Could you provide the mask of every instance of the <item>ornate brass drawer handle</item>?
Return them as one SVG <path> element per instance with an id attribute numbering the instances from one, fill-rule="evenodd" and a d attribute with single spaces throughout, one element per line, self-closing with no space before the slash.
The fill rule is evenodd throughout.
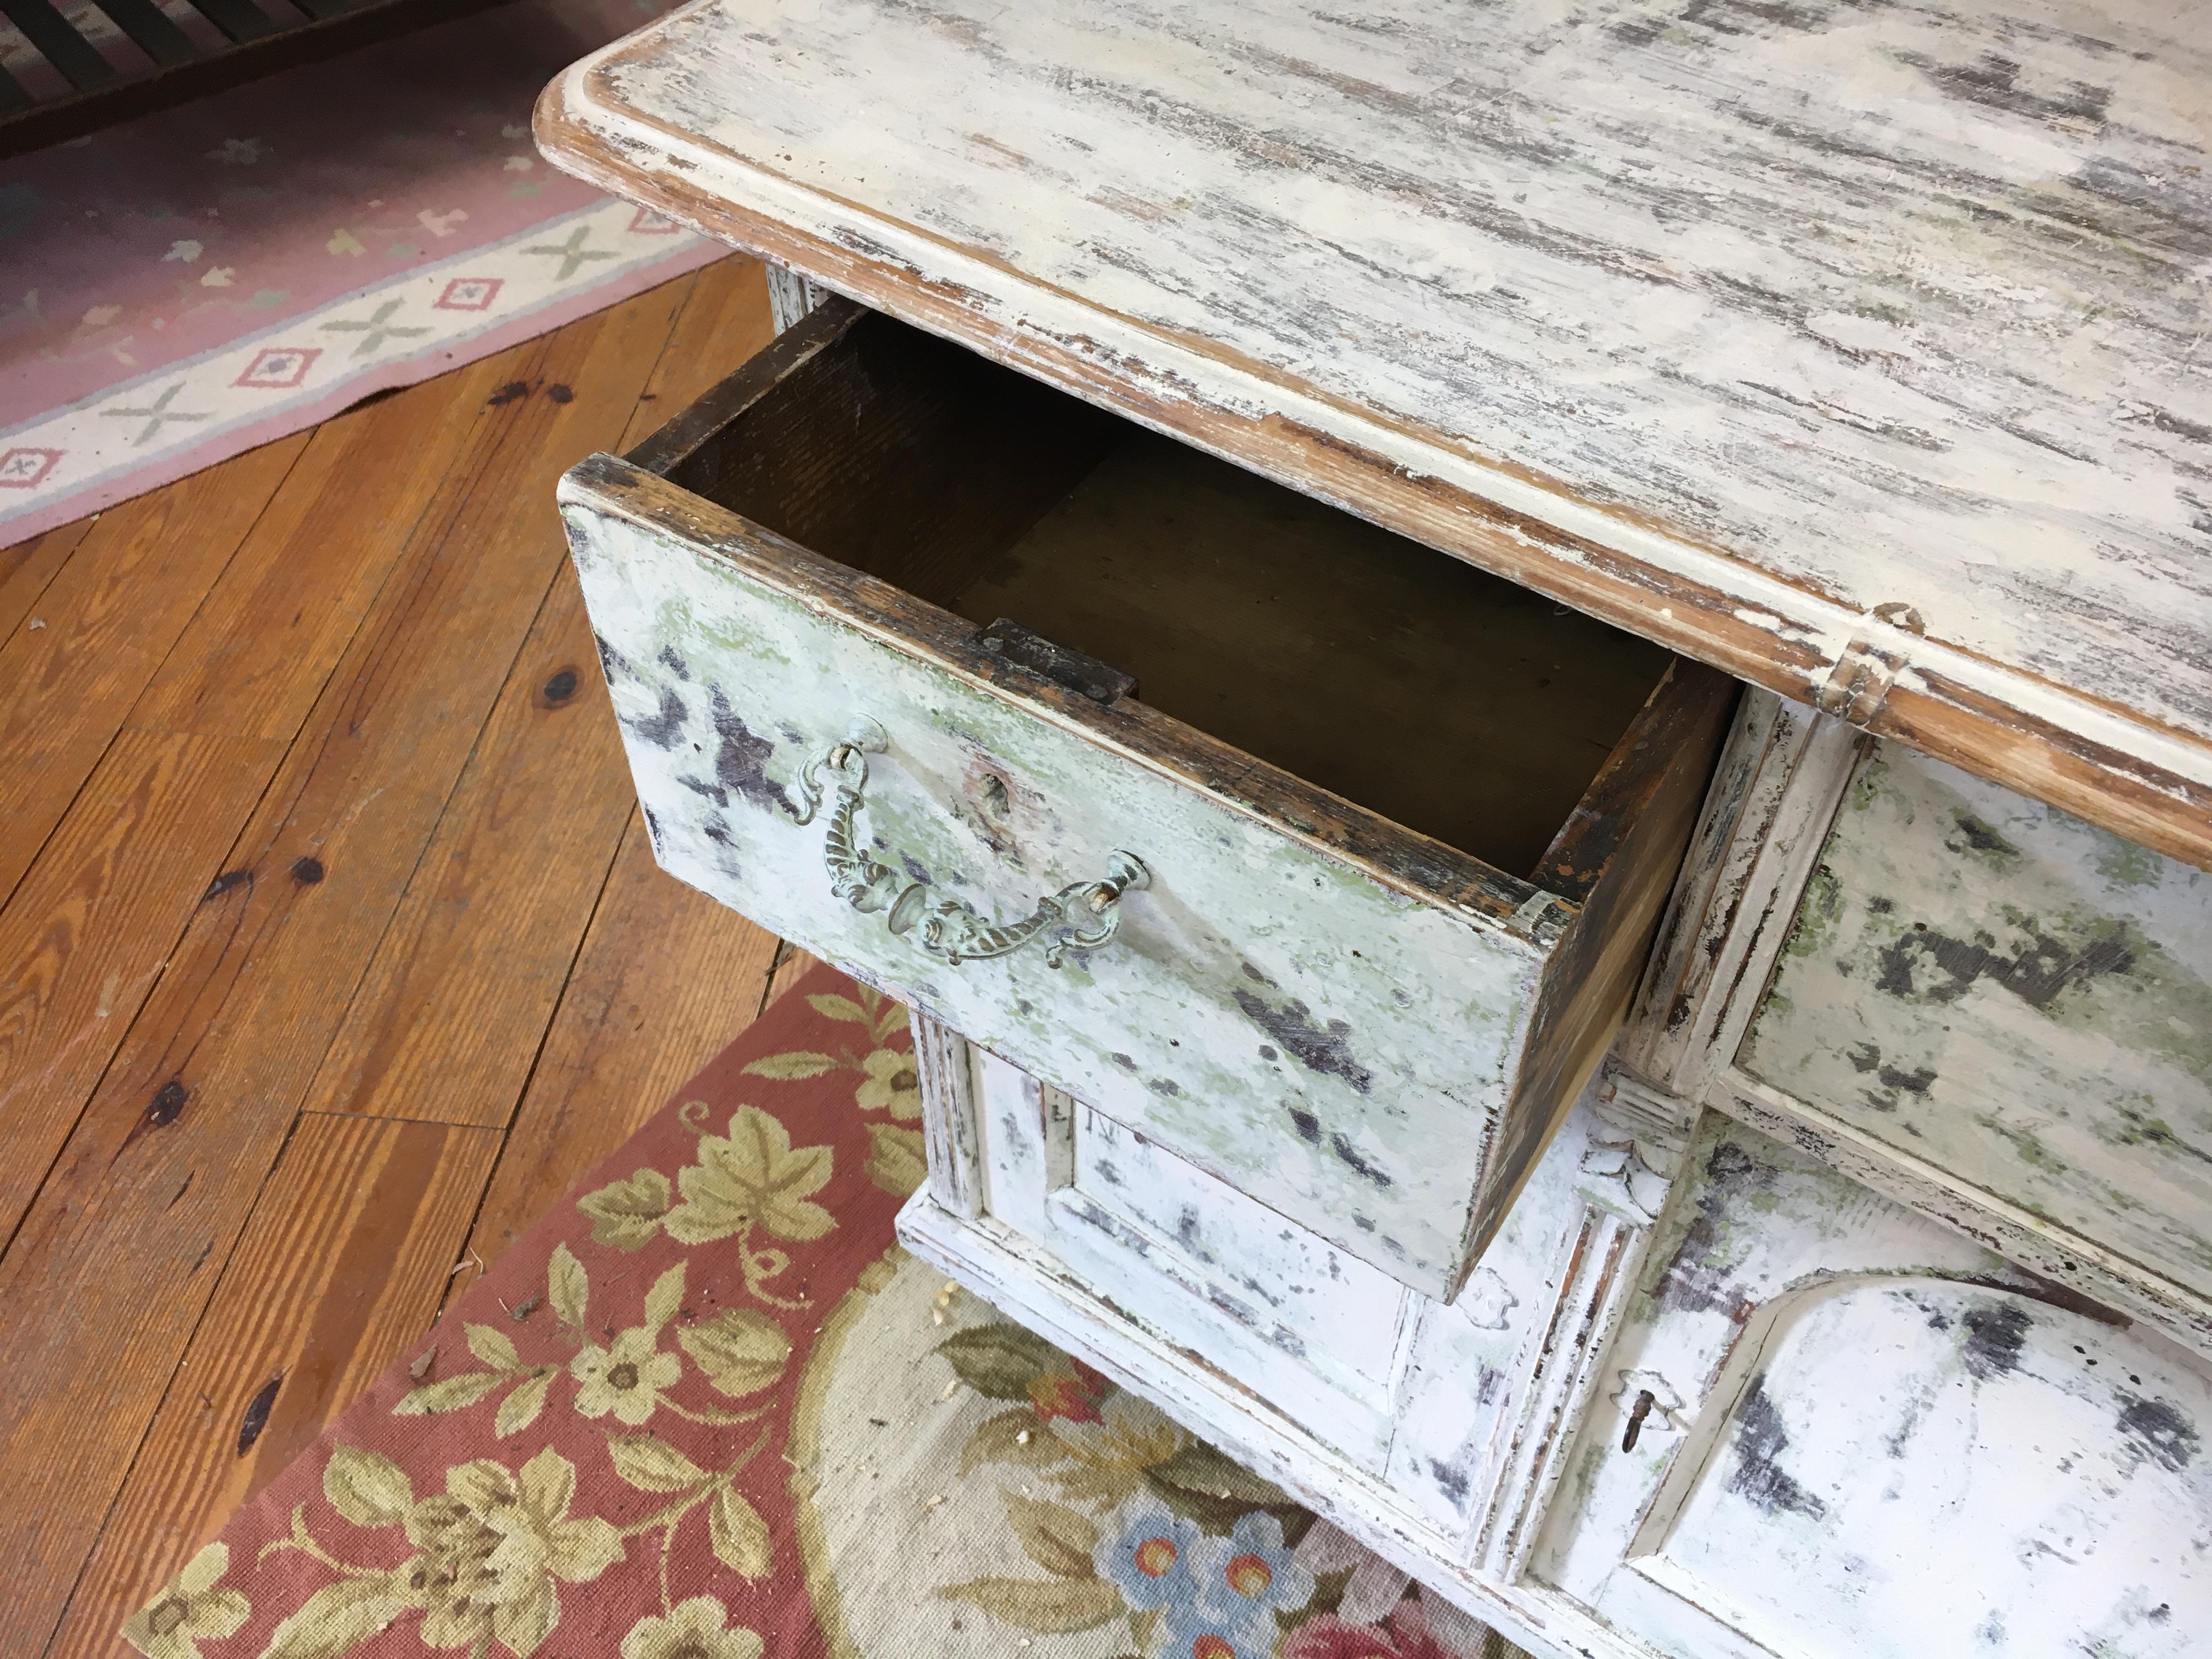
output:
<path id="1" fill-rule="evenodd" d="M 868 776 L 866 756 L 885 751 L 889 738 L 881 725 L 862 715 L 854 720 L 846 738 L 806 763 L 797 784 L 803 806 L 793 817 L 802 827 L 813 822 L 824 799 L 821 774 L 828 773 L 834 793 L 824 841 L 824 860 L 832 894 L 865 914 L 885 913 L 888 931 L 901 937 L 919 927 L 917 940 L 924 952 L 951 965 L 1010 955 L 1034 941 L 1045 940 L 1045 961 L 1056 969 L 1068 950 L 1097 950 L 1114 939 L 1119 927 L 1121 895 L 1149 885 L 1149 871 L 1134 854 L 1117 850 L 1109 855 L 1106 878 L 1073 884 L 1041 900 L 1032 915 L 1012 925 L 987 922 L 948 897 L 933 899 L 926 885 L 873 859 L 863 847 L 856 822 Z"/>

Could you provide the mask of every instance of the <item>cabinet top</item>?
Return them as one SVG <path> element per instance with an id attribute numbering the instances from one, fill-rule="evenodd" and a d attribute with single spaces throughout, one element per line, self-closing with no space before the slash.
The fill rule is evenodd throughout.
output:
<path id="1" fill-rule="evenodd" d="M 2171 0 L 1954 0 L 1912 8 L 1833 0 L 702 0 L 574 66 L 540 101 L 538 141 L 558 164 L 901 317 L 1749 679 L 1826 708 L 2201 865 L 2212 865 L 2212 33 Z"/>

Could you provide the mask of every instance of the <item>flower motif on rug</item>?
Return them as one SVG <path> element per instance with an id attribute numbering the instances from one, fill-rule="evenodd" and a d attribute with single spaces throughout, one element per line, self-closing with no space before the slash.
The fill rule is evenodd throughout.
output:
<path id="1" fill-rule="evenodd" d="M 817 1012 L 834 1021 L 858 1024 L 869 1032 L 874 1045 L 863 1055 L 848 1043 L 831 1052 L 801 1050 L 765 1055 L 747 1064 L 746 1074 L 781 1080 L 807 1080 L 836 1071 L 859 1072 L 864 1079 L 856 1091 L 856 1103 L 863 1111 L 885 1111 L 890 1119 L 911 1123 L 921 1115 L 919 1076 L 911 1051 L 888 1046 L 893 1037 L 908 1029 L 907 1009 L 866 988 L 855 986 L 853 998 L 829 993 L 807 999 Z"/>
<path id="2" fill-rule="evenodd" d="M 935 1346 L 961 1386 L 989 1401 L 1016 1402 L 970 1430 L 958 1462 L 961 1474 L 997 1466 L 1013 1484 L 999 1488 L 1006 1527 L 1042 1577 L 983 1576 L 940 1586 L 938 1595 L 976 1607 L 1030 1641 L 1126 1626 L 1126 1659 L 1471 1659 L 1481 1648 L 1437 1643 L 1417 1597 L 1390 1607 L 1384 1626 L 1340 1617 L 1353 1573 L 1337 1556 L 1370 1559 L 1278 1489 L 1033 1333 L 1004 1321 L 986 1321 L 954 1333 Z M 1382 1577 L 1394 1596 L 1407 1585 L 1385 1571 Z"/>
<path id="3" fill-rule="evenodd" d="M 220 1586 L 230 1564 L 228 1546 L 218 1540 L 203 1547 L 160 1596 L 134 1615 L 124 1628 L 125 1639 L 148 1659 L 199 1659 L 199 1641 L 223 1639 L 235 1633 L 250 1616 L 251 1606 L 240 1591 Z"/>
<path id="4" fill-rule="evenodd" d="M 143 1659 L 957 1659 L 1029 1646 L 1031 1659 L 1474 1659 L 1485 1650 L 1338 1532 L 1097 1370 L 941 1282 L 894 1245 L 893 1213 L 924 1176 L 905 1011 L 823 969 L 715 1062 L 449 1308 L 438 1325 L 128 1620 L 123 1638 Z"/>

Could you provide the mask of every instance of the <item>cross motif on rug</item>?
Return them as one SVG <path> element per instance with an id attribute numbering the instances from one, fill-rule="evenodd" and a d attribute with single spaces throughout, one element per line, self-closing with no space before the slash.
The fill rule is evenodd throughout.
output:
<path id="1" fill-rule="evenodd" d="M 364 357 L 380 347 L 387 338 L 416 337 L 430 332 L 427 326 L 401 326 L 390 324 L 389 319 L 404 301 L 396 298 L 384 302 L 365 320 L 343 320 L 323 323 L 319 326 L 325 331 L 361 331 L 363 337 L 349 356 L 355 358 Z"/>
<path id="2" fill-rule="evenodd" d="M 184 388 L 185 383 L 180 380 L 171 385 L 157 397 L 150 405 L 141 407 L 112 407 L 99 411 L 105 416 L 146 419 L 147 424 L 132 441 L 133 447 L 140 447 L 154 438 L 165 424 L 172 422 L 197 422 L 211 417 L 209 413 L 172 410 L 170 404 Z"/>
<path id="3" fill-rule="evenodd" d="M 556 282 L 565 282 L 573 276 L 586 262 L 617 258 L 611 251 L 586 251 L 583 246 L 590 235 L 590 227 L 579 224 L 562 244 L 534 245 L 525 250 L 527 253 L 561 258 L 562 264 L 555 278 Z"/>

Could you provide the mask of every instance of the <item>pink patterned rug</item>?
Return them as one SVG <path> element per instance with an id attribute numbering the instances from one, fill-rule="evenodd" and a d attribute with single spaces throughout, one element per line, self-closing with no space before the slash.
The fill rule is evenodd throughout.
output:
<path id="1" fill-rule="evenodd" d="M 0 545 L 15 542 L 326 417 L 371 392 L 423 380 L 667 280 L 726 250 L 555 172 L 536 155 L 527 125 L 537 93 L 567 64 L 669 9 L 673 0 L 525 0 L 276 76 L 0 166 Z"/>
<path id="2" fill-rule="evenodd" d="M 122 1641 L 144 1659 L 1524 1659 L 1528 1656 L 1111 1381 L 942 1279 L 894 1243 L 893 1213 L 924 1178 L 921 1105 L 904 1009 L 818 967 L 502 1256 L 367 1393 L 210 1540 L 169 1535 L 165 1584 L 123 1627 Z"/>

